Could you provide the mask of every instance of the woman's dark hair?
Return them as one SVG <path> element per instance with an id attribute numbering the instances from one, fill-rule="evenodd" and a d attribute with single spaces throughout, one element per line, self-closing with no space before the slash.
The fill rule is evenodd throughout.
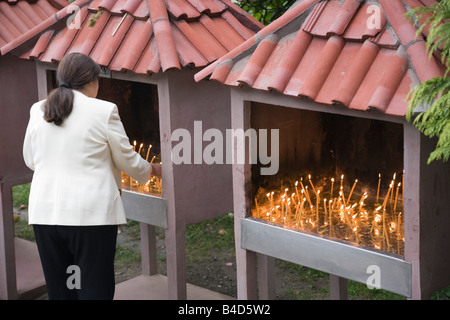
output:
<path id="1" fill-rule="evenodd" d="M 69 116 L 73 108 L 74 94 L 71 89 L 81 89 L 87 84 L 95 80 L 97 80 L 100 73 L 100 68 L 98 64 L 93 61 L 90 57 L 80 53 L 71 53 L 62 58 L 57 69 L 57 80 L 59 86 L 50 93 L 44 105 L 44 119 L 49 123 L 53 122 L 58 126 L 62 124 L 63 120 Z"/>

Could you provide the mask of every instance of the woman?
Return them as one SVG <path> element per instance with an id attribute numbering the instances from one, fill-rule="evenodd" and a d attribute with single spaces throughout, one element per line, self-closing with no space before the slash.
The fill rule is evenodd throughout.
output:
<path id="1" fill-rule="evenodd" d="M 62 59 L 57 70 L 57 78 L 59 86 L 50 93 L 47 100 L 37 102 L 32 106 L 23 148 L 24 159 L 27 166 L 34 171 L 29 200 L 29 224 L 33 225 L 48 290 L 48 299 L 112 299 L 114 295 L 114 260 L 118 225 L 126 223 L 125 215 L 120 194 L 122 170 L 138 181 L 145 184 L 157 168 L 152 166 L 133 150 L 122 124 L 115 104 L 97 99 L 99 67 L 91 58 L 79 53 L 72 53 Z"/>

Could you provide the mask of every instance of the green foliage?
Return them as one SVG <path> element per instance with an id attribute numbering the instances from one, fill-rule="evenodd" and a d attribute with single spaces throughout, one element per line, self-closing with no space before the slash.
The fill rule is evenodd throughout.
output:
<path id="1" fill-rule="evenodd" d="M 296 0 L 240 0 L 236 2 L 242 9 L 250 13 L 254 17 L 262 23 L 266 25 L 281 16 L 290 6 L 296 2 Z"/>
<path id="2" fill-rule="evenodd" d="M 436 148 L 430 155 L 428 162 L 429 163 L 435 160 L 443 159 L 444 161 L 448 161 L 450 154 L 450 80 L 446 77 L 441 78 L 433 78 L 415 87 L 410 102 L 410 108 L 407 117 L 408 121 L 410 121 L 416 108 L 420 106 L 430 106 L 427 110 L 419 114 L 414 120 L 414 124 L 427 136 L 431 138 L 438 137 Z"/>
<path id="3" fill-rule="evenodd" d="M 406 120 L 411 121 L 418 108 L 427 109 L 414 118 L 413 122 L 423 134 L 429 137 L 438 139 L 436 148 L 430 155 L 428 159 L 428 163 L 437 160 L 449 161 L 450 155 L 450 80 L 447 76 L 450 69 L 450 0 L 444 0 L 432 6 L 426 7 L 418 7 L 408 12 L 407 16 L 415 22 L 423 21 L 417 32 L 417 35 L 421 34 L 424 28 L 428 26 L 430 31 L 426 40 L 426 44 L 430 60 L 435 52 L 439 53 L 443 64 L 446 68 L 445 75 L 441 78 L 436 78 L 430 79 L 416 86 L 409 94 L 409 108 Z"/>
<path id="4" fill-rule="evenodd" d="M 88 27 L 93 27 L 97 21 L 99 17 L 103 11 L 100 8 L 95 15 L 89 19 L 89 22 Z"/>
<path id="5" fill-rule="evenodd" d="M 426 40 L 427 51 L 429 52 L 429 58 L 431 59 L 435 51 L 440 51 L 441 61 L 447 68 L 446 75 L 448 74 L 450 65 L 450 59 L 449 61 L 450 51 L 450 0 L 443 0 L 434 5 L 427 7 L 417 7 L 409 11 L 407 15 L 410 19 L 420 26 L 417 31 L 416 36 L 420 35 L 428 25 L 429 33 Z"/>

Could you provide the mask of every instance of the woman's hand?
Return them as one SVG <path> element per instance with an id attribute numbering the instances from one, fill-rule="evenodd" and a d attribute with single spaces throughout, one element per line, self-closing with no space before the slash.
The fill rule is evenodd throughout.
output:
<path id="1" fill-rule="evenodd" d="M 154 176 L 160 179 L 162 178 L 162 168 L 161 164 L 151 164 L 151 176 Z"/>

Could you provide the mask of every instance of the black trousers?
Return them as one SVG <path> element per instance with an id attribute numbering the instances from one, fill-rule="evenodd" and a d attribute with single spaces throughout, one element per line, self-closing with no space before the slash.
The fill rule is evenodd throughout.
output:
<path id="1" fill-rule="evenodd" d="M 33 225 L 39 253 L 43 269 L 48 292 L 48 299 L 53 300 L 113 300 L 115 290 L 114 267 L 114 260 L 116 248 L 117 230 L 117 225 L 91 226 L 69 226 L 47 225 Z"/>

